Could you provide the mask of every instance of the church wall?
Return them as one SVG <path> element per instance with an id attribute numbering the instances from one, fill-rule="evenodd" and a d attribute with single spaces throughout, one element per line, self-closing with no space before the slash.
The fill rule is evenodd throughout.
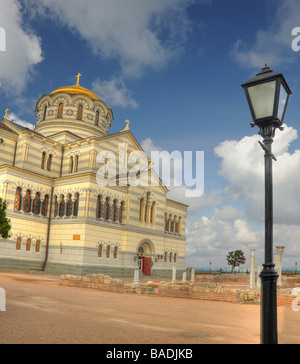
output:
<path id="1" fill-rule="evenodd" d="M 14 156 L 15 152 L 16 141 L 16 137 L 13 137 L 7 133 L 3 133 L 1 132 L 0 136 L 3 140 L 3 144 L 0 144 L 0 165 L 4 165 L 5 164 L 9 165 L 13 165 Z"/>
<path id="2" fill-rule="evenodd" d="M 129 190 L 125 187 L 117 187 L 111 188 L 98 186 L 90 175 L 81 175 L 79 179 L 73 176 L 60 179 L 55 182 L 54 196 L 64 194 L 66 197 L 69 191 L 74 195 L 77 190 L 80 194 L 79 214 L 77 218 L 54 218 L 52 212 L 52 221 L 50 233 L 49 267 L 49 271 L 57 272 L 61 269 L 65 269 L 64 273 L 71 269 L 76 273 L 95 269 L 100 272 L 109 272 L 114 275 L 126 274 L 130 276 L 137 267 L 137 261 L 136 257 L 139 245 L 144 241 L 149 241 L 154 248 L 151 254 L 153 265 L 153 272 L 163 276 L 169 274 L 174 262 L 166 262 L 161 259 L 165 252 L 178 254 L 176 265 L 178 269 L 184 269 L 185 243 L 184 236 L 174 236 L 164 232 L 164 215 L 167 208 L 165 194 L 161 192 L 160 186 L 153 188 L 152 194 L 157 204 L 155 224 L 140 222 L 140 198 L 145 195 L 145 188 L 141 187 L 133 188 Z M 50 179 L 43 179 L 41 175 L 37 181 L 36 175 L 28 172 L 19 173 L 20 169 L 13 169 L 8 175 L 2 174 L 0 181 L 10 180 L 7 190 L 7 199 L 10 205 L 7 213 L 12 219 L 13 228 L 12 233 L 13 238 L 5 249 L 11 248 L 9 255 L 12 258 L 24 259 L 32 265 L 35 260 L 43 263 L 47 233 L 48 219 L 13 211 L 13 207 L 16 187 L 21 186 L 24 193 L 28 187 L 34 193 L 38 191 L 50 194 Z M 96 220 L 96 207 L 98 194 L 125 201 L 124 224 L 119 224 Z M 98 247 L 101 242 L 105 245 L 118 246 L 118 257 L 106 259 L 104 249 L 102 258 L 98 258 Z M 27 237 L 32 237 L 33 245 L 37 238 L 41 240 L 41 254 L 34 254 L 34 246 L 32 253 L 24 252 Z M 21 252 L 15 252 L 17 235 L 22 235 L 22 247 Z M 168 202 L 172 208 L 176 213 L 176 204 Z M 177 213 L 183 213 L 182 208 L 177 207 Z"/>
<path id="3" fill-rule="evenodd" d="M 4 240 L 0 240 L 0 268 L 21 269 L 41 269 L 45 258 L 46 246 L 46 239 L 48 222 L 48 218 L 37 218 L 23 215 L 19 217 L 15 217 L 8 213 L 12 227 L 9 238 Z M 20 247 L 18 251 L 17 247 L 17 238 L 21 238 Z M 41 242 L 38 251 L 36 251 L 36 245 L 37 241 Z M 28 239 L 30 239 L 30 244 L 28 244 Z"/>
<path id="4" fill-rule="evenodd" d="M 46 193 L 50 195 L 51 189 L 47 180 L 41 176 L 39 177 L 31 173 L 22 171 L 16 168 L 9 167 L 0 169 L 0 189 L 1 197 L 8 201 L 7 216 L 10 220 L 12 228 L 10 232 L 10 237 L 0 244 L 0 267 L 5 268 L 10 267 L 14 269 L 41 269 L 45 256 L 46 239 L 48 223 L 48 218 L 14 210 L 14 202 L 17 187 L 21 187 L 23 197 L 27 189 L 31 190 L 33 197 L 36 192 L 41 192 L 41 199 Z M 17 249 L 17 239 L 21 238 L 20 250 Z M 36 242 L 40 241 L 40 247 L 38 252 L 36 252 Z M 30 240 L 30 245 L 26 246 L 29 238 Z"/>
<path id="5" fill-rule="evenodd" d="M 62 154 L 61 147 L 46 143 L 43 143 L 43 141 L 36 138 L 31 138 L 27 135 L 19 137 L 16 158 L 16 167 L 50 177 L 59 177 L 60 173 L 61 163 L 61 158 Z M 49 155 L 52 155 L 52 158 L 50 171 L 47 170 L 47 164 Z M 46 153 L 45 160 L 44 168 L 42 170 L 42 155 L 44 151 Z"/>

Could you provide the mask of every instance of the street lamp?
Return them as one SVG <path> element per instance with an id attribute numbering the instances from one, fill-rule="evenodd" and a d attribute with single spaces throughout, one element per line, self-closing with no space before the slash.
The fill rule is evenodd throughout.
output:
<path id="1" fill-rule="evenodd" d="M 246 95 L 254 124 L 251 124 L 252 127 L 256 126 L 260 129 L 259 133 L 263 138 L 263 143 L 259 142 L 265 153 L 265 263 L 262 271 L 260 275 L 261 281 L 261 340 L 262 344 L 278 344 L 277 318 L 277 283 L 278 275 L 274 269 L 275 265 L 273 262 L 273 183 L 272 160 L 277 160 L 272 152 L 272 145 L 277 127 L 282 131 L 282 126 L 289 98 L 292 92 L 282 74 L 273 71 L 266 65 L 256 76 L 242 85 Z"/>

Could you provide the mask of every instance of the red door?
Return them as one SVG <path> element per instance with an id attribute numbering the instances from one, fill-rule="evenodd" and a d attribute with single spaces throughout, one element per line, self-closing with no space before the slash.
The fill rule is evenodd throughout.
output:
<path id="1" fill-rule="evenodd" d="M 142 270 L 143 274 L 147 276 L 150 276 L 151 274 L 151 258 L 144 257 L 143 259 Z"/>

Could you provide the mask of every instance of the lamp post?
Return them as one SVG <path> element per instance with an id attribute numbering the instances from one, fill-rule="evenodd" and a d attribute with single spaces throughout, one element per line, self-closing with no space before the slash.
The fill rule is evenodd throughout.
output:
<path id="1" fill-rule="evenodd" d="M 272 145 L 275 134 L 277 128 L 282 131 L 282 126 L 289 98 L 292 92 L 282 74 L 273 71 L 266 65 L 256 76 L 242 85 L 246 95 L 254 124 L 251 124 L 252 128 L 256 126 L 260 129 L 259 133 L 264 141 L 259 143 L 265 152 L 265 262 L 260 276 L 261 280 L 261 344 L 278 344 L 277 318 L 277 283 L 278 275 L 274 269 L 275 265 L 273 261 L 273 179 L 272 162 L 277 160 L 272 152 Z"/>

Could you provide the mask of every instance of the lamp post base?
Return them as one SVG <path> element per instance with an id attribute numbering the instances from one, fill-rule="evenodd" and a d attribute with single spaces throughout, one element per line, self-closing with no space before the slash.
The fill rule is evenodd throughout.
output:
<path id="1" fill-rule="evenodd" d="M 276 264 L 271 263 L 263 265 L 263 270 L 260 275 L 261 281 L 261 344 L 278 344 L 277 314 L 277 281 L 279 276 L 274 268 Z"/>

